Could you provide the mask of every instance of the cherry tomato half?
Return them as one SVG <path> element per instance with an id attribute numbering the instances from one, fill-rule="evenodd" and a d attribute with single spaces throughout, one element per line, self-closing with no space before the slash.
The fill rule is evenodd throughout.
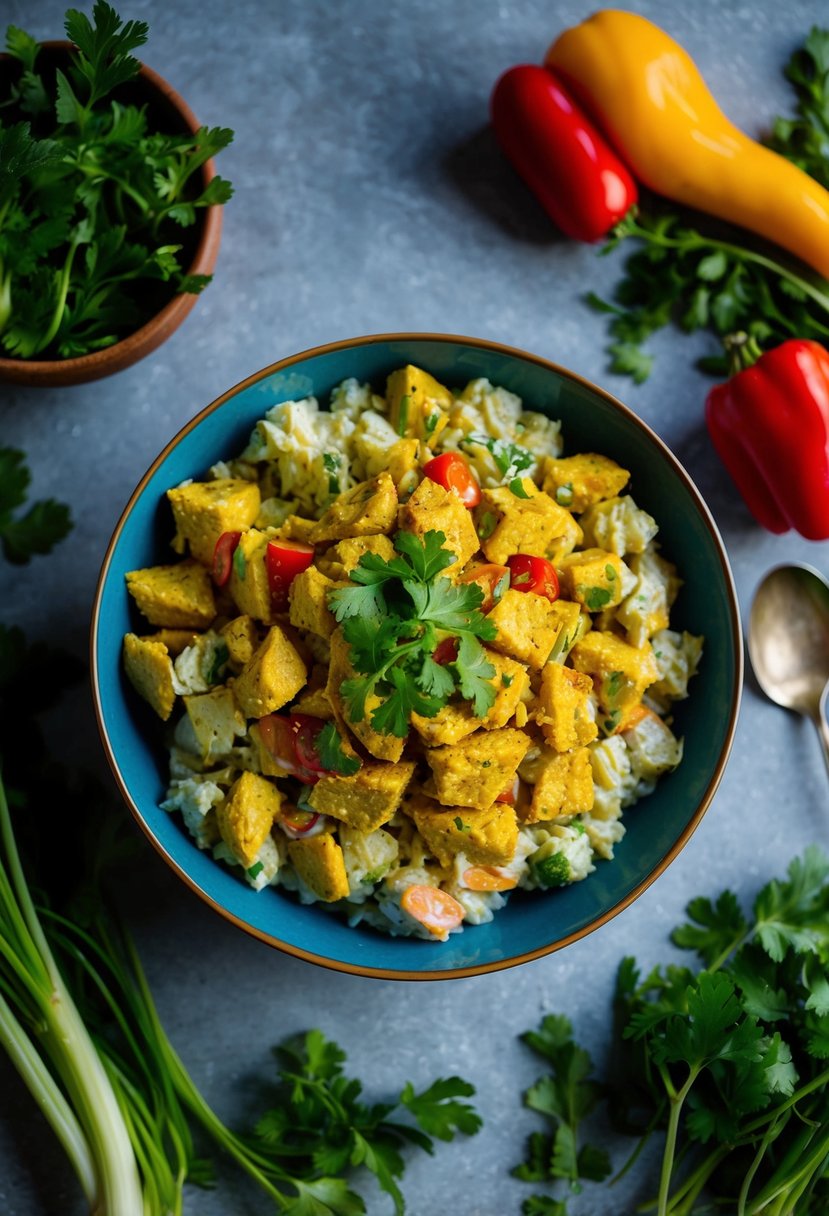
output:
<path id="1" fill-rule="evenodd" d="M 277 819 L 278 824 L 292 840 L 317 834 L 314 829 L 321 825 L 322 817 L 319 813 L 301 810 L 293 807 L 289 807 L 280 813 Z"/>
<path id="2" fill-rule="evenodd" d="M 457 494 L 464 506 L 472 510 L 481 501 L 481 493 L 479 484 L 463 456 L 456 452 L 446 452 L 426 462 L 423 468 L 424 475 L 444 488 Z"/>
<path id="3" fill-rule="evenodd" d="M 321 762 L 316 746 L 316 741 L 325 725 L 325 721 L 312 715 L 301 713 L 291 713 L 289 720 L 293 737 L 293 744 L 296 758 L 299 765 L 313 772 L 323 772 L 327 771 Z"/>
<path id="4" fill-rule="evenodd" d="M 521 592 L 532 592 L 546 597 L 551 601 L 555 601 L 559 595 L 559 581 L 554 566 L 546 558 L 520 553 L 507 558 L 511 578 L 510 587 Z"/>
<path id="5" fill-rule="evenodd" d="M 308 768 L 299 758 L 296 745 L 296 731 L 290 718 L 273 713 L 259 719 L 258 724 L 260 736 L 263 744 L 278 766 L 287 774 L 295 777 L 305 784 L 314 785 L 319 779 L 319 769 Z"/>
<path id="6" fill-rule="evenodd" d="M 214 584 L 218 587 L 223 587 L 228 583 L 231 573 L 233 556 L 241 538 L 241 532 L 233 532 L 229 531 L 221 534 L 216 543 L 213 556 L 212 576 Z"/>
<path id="7" fill-rule="evenodd" d="M 448 637 L 441 640 L 436 647 L 431 656 L 435 663 L 442 666 L 452 663 L 457 659 L 459 646 L 458 639 L 454 637 Z"/>
<path id="8" fill-rule="evenodd" d="M 496 590 L 503 579 L 507 576 L 507 581 L 503 583 L 503 591 L 509 587 L 509 572 L 508 567 L 492 563 L 481 563 L 458 577 L 458 583 L 476 582 L 481 588 L 485 596 L 479 610 L 485 613 L 491 610 L 496 602 Z"/>
<path id="9" fill-rule="evenodd" d="M 290 585 L 294 578 L 310 566 L 314 557 L 314 547 L 297 542 L 280 540 L 268 542 L 266 553 L 266 567 L 272 608 L 276 611 L 284 610 L 288 605 L 288 593 Z"/>

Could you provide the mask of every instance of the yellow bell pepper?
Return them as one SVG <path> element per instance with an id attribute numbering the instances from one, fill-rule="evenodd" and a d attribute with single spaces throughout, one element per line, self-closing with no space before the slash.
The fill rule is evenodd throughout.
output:
<path id="1" fill-rule="evenodd" d="M 551 46 L 544 62 L 561 76 L 600 125 L 638 180 L 662 195 L 746 228 L 782 246 L 829 279 L 829 192 L 790 162 L 746 136 L 723 115 L 691 57 L 665 31 L 635 13 L 611 9 L 601 11 L 561 34 Z"/>

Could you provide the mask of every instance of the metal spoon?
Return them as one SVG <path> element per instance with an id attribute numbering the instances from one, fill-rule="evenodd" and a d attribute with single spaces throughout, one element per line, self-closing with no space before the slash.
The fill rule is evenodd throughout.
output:
<path id="1" fill-rule="evenodd" d="M 775 703 L 811 718 L 817 729 L 829 772 L 829 723 L 826 718 L 829 701 L 829 582 L 815 570 L 805 564 L 788 564 L 774 568 L 766 574 L 756 590 L 749 621 L 748 646 L 753 670 L 764 693 Z"/>

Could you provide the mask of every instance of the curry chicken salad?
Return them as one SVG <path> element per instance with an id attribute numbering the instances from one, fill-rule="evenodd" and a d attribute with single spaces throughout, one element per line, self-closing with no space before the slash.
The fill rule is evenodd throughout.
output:
<path id="1" fill-rule="evenodd" d="M 681 581 L 660 551 L 655 520 L 625 492 L 630 473 L 599 453 L 563 455 L 559 424 L 482 378 L 452 392 L 422 370 L 409 365 L 390 374 L 383 397 L 351 378 L 333 390 L 327 411 L 313 397 L 277 404 L 258 422 L 242 454 L 167 492 L 175 528 L 172 547 L 180 560 L 127 574 L 127 587 L 147 625 L 124 638 L 125 673 L 169 729 L 170 782 L 162 808 L 180 814 L 194 839 L 255 889 L 279 885 L 385 931 L 441 941 L 464 925 L 488 922 L 514 888 L 553 889 L 586 878 L 624 836 L 622 813 L 681 761 L 682 743 L 671 730 L 671 705 L 684 696 L 701 654 L 702 638 L 670 629 L 669 613 Z"/>

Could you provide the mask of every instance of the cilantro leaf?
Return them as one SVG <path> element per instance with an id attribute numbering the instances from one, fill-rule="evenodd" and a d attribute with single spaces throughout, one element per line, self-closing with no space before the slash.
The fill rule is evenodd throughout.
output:
<path id="1" fill-rule="evenodd" d="M 72 526 L 69 508 L 53 499 L 41 500 L 31 505 L 25 514 L 15 517 L 14 510 L 24 504 L 30 477 L 24 454 L 15 448 L 0 448 L 0 539 L 6 559 L 15 564 L 25 564 L 36 554 L 48 554 L 56 544 L 68 534 Z"/>
<path id="2" fill-rule="evenodd" d="M 454 665 L 458 674 L 461 692 L 464 698 L 471 702 L 474 714 L 478 717 L 483 717 L 494 704 L 496 697 L 496 690 L 491 682 L 496 673 L 494 667 L 486 658 L 483 648 L 475 637 L 465 633 L 460 636 L 458 655 Z"/>
<path id="3" fill-rule="evenodd" d="M 469 435 L 461 441 L 460 447 L 482 447 L 489 452 L 504 482 L 510 481 L 520 473 L 530 468 L 535 462 L 536 456 L 527 449 L 511 442 L 475 432 Z"/>
<path id="4" fill-rule="evenodd" d="M 472 1097 L 475 1093 L 474 1086 L 457 1076 L 438 1079 L 420 1093 L 416 1093 L 411 1083 L 407 1083 L 401 1094 L 401 1103 L 415 1118 L 421 1129 L 429 1135 L 450 1142 L 458 1131 L 466 1135 L 474 1135 L 482 1125 L 482 1119 L 470 1104 L 459 1099 Z"/>
<path id="5" fill-rule="evenodd" d="M 326 723 L 315 739 L 315 746 L 321 763 L 326 770 L 345 776 L 353 775 L 360 769 L 361 763 L 358 757 L 347 755 L 343 749 L 342 739 L 334 723 L 330 721 Z"/>
<path id="6" fill-rule="evenodd" d="M 747 922 L 733 893 L 726 889 L 718 898 L 715 904 L 708 898 L 700 897 L 690 902 L 686 910 L 693 923 L 680 926 L 673 931 L 671 939 L 678 946 L 696 951 L 708 966 L 721 955 L 726 957 L 744 937 L 747 929 Z"/>

